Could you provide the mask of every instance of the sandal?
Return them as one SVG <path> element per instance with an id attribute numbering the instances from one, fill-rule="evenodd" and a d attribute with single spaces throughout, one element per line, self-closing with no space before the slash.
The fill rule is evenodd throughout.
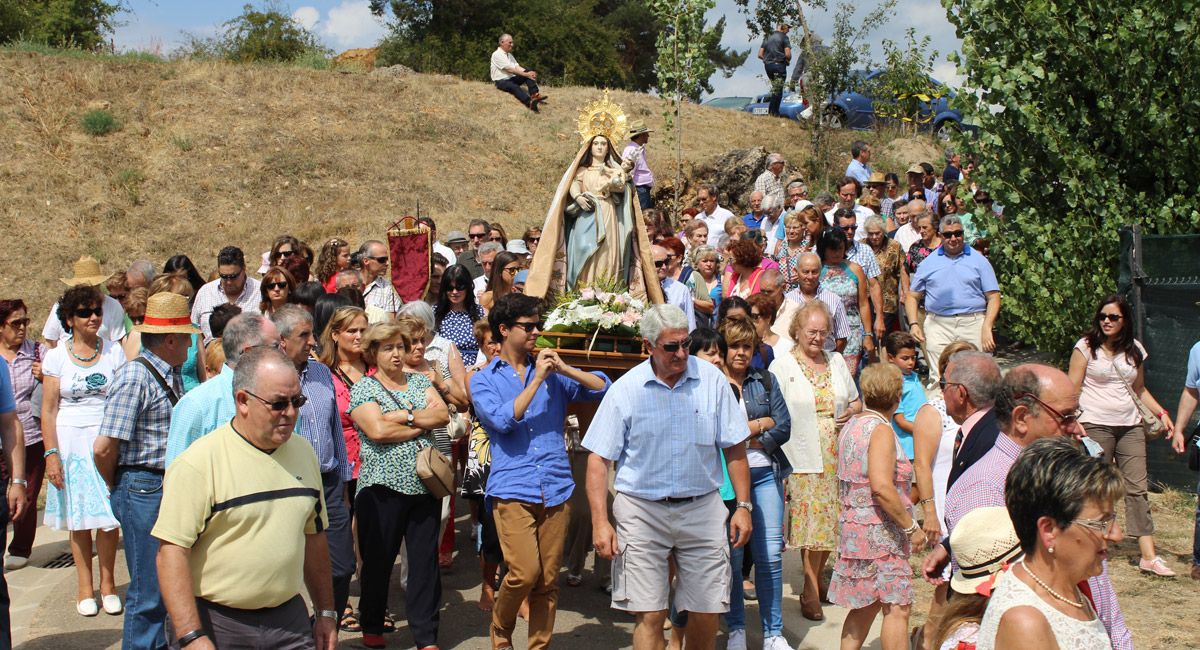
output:
<path id="1" fill-rule="evenodd" d="M 339 621 L 339 630 L 346 632 L 357 633 L 363 631 L 360 622 L 352 607 L 347 606 L 342 615 Z"/>
<path id="2" fill-rule="evenodd" d="M 390 610 L 386 610 L 383 623 L 384 633 L 388 634 L 396 632 L 395 620 Z"/>

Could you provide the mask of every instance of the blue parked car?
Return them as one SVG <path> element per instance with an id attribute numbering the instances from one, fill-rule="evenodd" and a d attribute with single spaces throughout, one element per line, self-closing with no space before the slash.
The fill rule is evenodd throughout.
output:
<path id="1" fill-rule="evenodd" d="M 835 94 L 832 101 L 823 107 L 821 114 L 824 123 L 834 128 L 848 128 L 862 130 L 873 128 L 877 122 L 899 118 L 876 114 L 873 98 L 856 91 L 843 91 Z M 917 119 L 920 130 L 933 132 L 940 139 L 949 139 L 952 132 L 964 130 L 973 133 L 978 127 L 963 124 L 961 112 L 949 106 L 949 100 L 954 97 L 954 91 L 930 76 L 931 92 L 928 101 L 922 101 Z M 858 70 L 850 73 L 858 79 L 857 87 L 870 89 L 871 81 L 884 74 L 879 70 L 872 71 Z"/>
<path id="2" fill-rule="evenodd" d="M 731 96 L 729 97 L 717 97 L 708 99 L 701 103 L 703 106 L 741 111 L 749 103 L 754 99 L 750 97 Z"/>
<path id="3" fill-rule="evenodd" d="M 780 105 L 780 117 L 796 120 L 807 120 L 812 116 L 808 105 L 798 93 L 785 90 Z M 767 116 L 769 109 L 770 94 L 764 94 L 756 97 L 741 110 L 756 115 Z"/>

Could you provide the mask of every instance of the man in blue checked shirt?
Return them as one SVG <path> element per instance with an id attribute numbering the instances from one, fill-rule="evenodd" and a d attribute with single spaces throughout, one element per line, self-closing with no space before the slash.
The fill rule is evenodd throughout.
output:
<path id="1" fill-rule="evenodd" d="M 521 602 L 529 598 L 529 649 L 547 648 L 552 637 L 557 601 L 557 581 L 569 517 L 568 500 L 575 488 L 564 440 L 564 424 L 568 402 L 600 400 L 611 383 L 602 372 L 586 373 L 563 362 L 554 351 L 543 349 L 534 356 L 537 336 L 541 328 L 541 300 L 521 294 L 509 294 L 498 301 L 488 317 L 494 340 L 501 341 L 501 353 L 472 377 L 470 384 L 474 410 L 491 439 L 492 463 L 486 489 L 508 570 L 494 604 L 490 631 L 493 649 L 512 648 L 512 636 Z"/>
<path id="2" fill-rule="evenodd" d="M 749 540 L 751 531 L 750 474 L 743 441 L 750 435 L 748 421 L 724 374 L 711 364 L 688 356 L 688 318 L 674 305 L 654 305 L 645 312 L 639 328 L 651 348 L 650 359 L 627 371 L 606 395 L 582 443 L 592 454 L 588 460 L 587 491 L 592 514 L 594 546 L 601 557 L 612 560 L 612 608 L 636 614 L 633 649 L 660 648 L 669 592 L 669 557 L 674 556 L 676 569 L 675 604 L 680 611 L 689 611 L 685 647 L 713 648 L 718 626 L 718 614 L 728 612 L 730 588 L 730 545 L 741 547 Z M 718 492 L 723 482 L 721 449 L 735 494 L 736 508 L 731 517 Z M 607 503 L 609 466 L 616 463 L 614 514 L 615 527 L 609 519 Z"/>
<path id="3" fill-rule="evenodd" d="M 345 493 L 345 484 L 352 476 L 337 406 L 332 374 L 327 366 L 311 358 L 311 353 L 316 344 L 312 315 L 301 305 L 287 304 L 276 310 L 270 317 L 281 337 L 282 350 L 295 365 L 300 378 L 301 390 L 306 399 L 299 411 L 297 425 L 299 434 L 311 444 L 317 456 L 321 473 L 328 523 L 326 530 L 333 581 L 334 610 L 343 618 L 346 614 L 350 585 L 356 566 L 349 510 Z"/>
<path id="4" fill-rule="evenodd" d="M 188 301 L 184 296 L 162 291 L 148 299 L 144 321 L 133 330 L 141 333 L 142 351 L 137 358 L 117 370 L 106 402 L 99 436 L 93 445 L 96 467 L 110 487 L 113 512 L 121 525 L 130 580 L 126 596 L 122 646 L 126 650 L 157 650 L 167 647 L 165 624 L 166 610 L 159 587 L 156 560 L 159 543 L 150 533 L 158 517 L 166 459 L 166 448 L 173 406 L 184 392 L 180 370 L 187 358 L 192 335 L 201 331 L 190 322 Z"/>

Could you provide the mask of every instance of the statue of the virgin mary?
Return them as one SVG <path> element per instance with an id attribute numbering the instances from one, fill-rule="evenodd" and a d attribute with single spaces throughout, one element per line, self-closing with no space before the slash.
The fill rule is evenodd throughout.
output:
<path id="1" fill-rule="evenodd" d="M 650 253 L 650 244 L 629 173 L 634 161 L 620 159 L 616 152 L 628 133 L 626 117 L 620 106 L 611 102 L 606 90 L 603 98 L 586 106 L 579 118 L 580 149 L 558 185 L 544 224 L 541 243 L 532 262 L 525 293 L 541 297 L 553 291 L 582 289 L 602 282 L 606 287 L 614 282 L 627 287 L 633 296 L 659 303 L 664 301 Z"/>

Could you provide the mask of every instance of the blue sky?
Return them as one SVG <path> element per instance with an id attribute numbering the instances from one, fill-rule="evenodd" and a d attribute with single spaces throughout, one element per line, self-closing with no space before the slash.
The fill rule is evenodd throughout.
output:
<path id="1" fill-rule="evenodd" d="M 205 36 L 213 34 L 221 23 L 239 14 L 247 0 L 212 0 L 198 1 L 158 0 L 128 0 L 131 12 L 119 16 L 125 24 L 116 30 L 114 41 L 119 50 L 149 50 L 166 54 L 184 42 L 184 32 Z M 370 14 L 367 0 L 291 0 L 278 3 L 288 9 L 297 20 L 315 32 L 326 45 L 336 51 L 357 47 L 371 47 L 387 31 L 384 23 Z M 899 41 L 909 27 L 915 28 L 918 36 L 930 35 L 932 48 L 940 52 L 939 62 L 934 68 L 934 76 L 951 84 L 957 80 L 953 65 L 946 61 L 946 54 L 957 49 L 959 42 L 938 0 L 899 0 L 895 15 L 873 33 L 874 51 L 878 55 L 878 42 L 887 37 Z M 716 75 L 712 80 L 716 96 L 759 94 L 766 87 L 761 64 L 755 57 L 760 39 L 752 38 L 733 0 L 719 0 L 709 16 L 710 22 L 724 14 L 727 25 L 722 44 L 739 49 L 751 49 L 752 53 L 746 64 L 728 79 Z M 814 11 L 809 16 L 810 27 L 819 34 L 829 34 L 833 12 Z"/>

